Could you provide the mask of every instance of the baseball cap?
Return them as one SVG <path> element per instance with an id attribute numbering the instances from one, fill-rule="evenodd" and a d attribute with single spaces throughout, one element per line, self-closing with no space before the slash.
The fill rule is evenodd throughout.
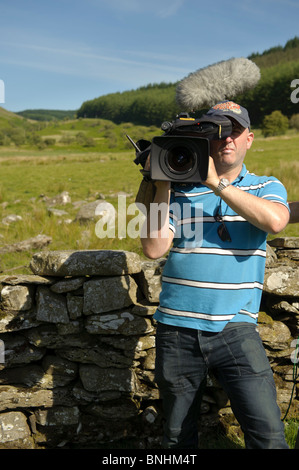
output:
<path id="1" fill-rule="evenodd" d="M 230 117 L 236 120 L 242 127 L 246 128 L 250 128 L 250 120 L 248 112 L 245 108 L 236 103 L 226 100 L 228 101 L 223 101 L 218 103 L 211 108 L 206 114 L 208 116 L 215 115 L 219 115 Z"/>

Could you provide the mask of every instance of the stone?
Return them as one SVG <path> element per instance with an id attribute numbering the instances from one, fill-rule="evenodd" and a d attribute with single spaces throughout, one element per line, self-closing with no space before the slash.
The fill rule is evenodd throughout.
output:
<path id="1" fill-rule="evenodd" d="M 52 242 L 52 238 L 46 235 L 40 234 L 35 237 L 16 243 L 8 245 L 5 245 L 0 248 L 0 253 L 5 253 L 18 252 L 29 251 L 43 248 L 50 244 Z"/>
<path id="2" fill-rule="evenodd" d="M 42 276 L 104 276 L 116 276 L 124 274 L 131 274 L 140 272 L 141 267 L 140 262 L 140 257 L 135 253 L 123 251 L 105 250 L 83 250 L 81 251 L 54 251 L 42 252 L 34 254 L 31 261 L 30 266 L 33 273 Z"/>
<path id="3" fill-rule="evenodd" d="M 136 303 L 132 308 L 132 313 L 137 315 L 144 316 L 153 316 L 157 309 L 157 307 L 156 305 L 152 305 L 148 303 Z"/>
<path id="4" fill-rule="evenodd" d="M 84 283 L 84 300 L 83 313 L 86 315 L 97 314 L 121 309 L 129 306 L 133 304 L 137 301 L 137 284 L 131 276 L 123 275 L 125 276 L 98 278 L 92 279 Z"/>
<path id="5" fill-rule="evenodd" d="M 32 407 L 36 408 L 39 407 L 51 407 L 55 404 L 56 405 L 75 406 L 75 401 L 71 396 L 67 388 L 62 387 L 58 387 L 51 389 L 44 389 L 37 387 L 28 388 L 8 385 L 0 385 L 0 411 L 11 409 L 21 408 L 26 409 Z"/>
<path id="6" fill-rule="evenodd" d="M 143 411 L 142 418 L 142 419 L 146 421 L 147 423 L 151 425 L 152 424 L 155 422 L 159 414 L 157 410 L 154 406 L 149 406 Z"/>
<path id="7" fill-rule="evenodd" d="M 98 345 L 98 339 L 95 337 L 85 332 L 78 334 L 59 335 L 59 327 L 60 325 L 52 323 L 46 323 L 37 327 L 23 332 L 24 337 L 31 344 L 38 348 L 43 348 L 56 349 L 58 350 L 63 347 L 93 347 Z"/>
<path id="8" fill-rule="evenodd" d="M 289 313 L 298 315 L 299 311 L 296 307 L 285 300 L 279 301 L 273 300 L 269 300 L 268 302 L 268 306 L 273 314 L 277 312 L 280 313 Z"/>
<path id="9" fill-rule="evenodd" d="M 59 281 L 55 283 L 50 287 L 51 291 L 58 293 L 65 293 L 74 291 L 80 288 L 83 284 L 86 279 L 85 277 L 80 277 L 78 278 L 69 278 Z"/>
<path id="10" fill-rule="evenodd" d="M 72 320 L 76 320 L 76 319 L 81 317 L 83 312 L 83 302 L 84 304 L 83 296 L 78 296 L 72 295 L 68 293 L 67 296 L 67 307 L 70 319 Z"/>
<path id="11" fill-rule="evenodd" d="M 55 208 L 48 208 L 48 213 L 53 216 L 58 217 L 68 216 L 69 215 L 66 211 L 57 209 Z"/>
<path id="12" fill-rule="evenodd" d="M 4 333 L 15 332 L 36 327 L 39 325 L 39 321 L 36 318 L 36 313 L 34 309 L 29 310 L 17 311 L 11 310 L 3 311 L 2 314 L 0 312 L 0 333 Z"/>
<path id="13" fill-rule="evenodd" d="M 277 250 L 277 256 L 279 259 L 283 258 L 287 258 L 292 260 L 297 261 L 299 260 L 299 249 L 281 249 Z"/>
<path id="14" fill-rule="evenodd" d="M 136 376 L 133 370 L 129 369 L 107 368 L 101 368 L 95 365 L 80 365 L 79 371 L 81 380 L 85 389 L 92 392 L 115 391 L 119 391 L 131 393 L 135 392 L 137 387 Z"/>
<path id="15" fill-rule="evenodd" d="M 82 205 L 81 206 L 74 220 L 81 223 L 85 223 L 90 221 L 94 221 L 96 220 L 95 213 L 97 207 L 100 201 L 96 200 Z"/>
<path id="16" fill-rule="evenodd" d="M 23 220 L 21 216 L 13 214 L 10 214 L 2 219 L 2 224 L 7 225 L 11 225 L 9 224 L 14 223 Z"/>
<path id="17" fill-rule="evenodd" d="M 109 421 L 114 421 L 117 415 L 118 420 L 128 420 L 136 417 L 140 413 L 138 403 L 131 400 L 120 400 L 116 403 L 112 403 L 108 408 L 107 404 L 95 404 L 88 406 L 87 412 L 101 419 Z"/>
<path id="18" fill-rule="evenodd" d="M 63 191 L 62 193 L 57 195 L 53 197 L 49 197 L 42 195 L 41 196 L 41 197 L 44 203 L 45 202 L 48 207 L 50 206 L 57 205 L 66 205 L 71 203 L 71 198 L 68 192 L 67 191 Z"/>
<path id="19" fill-rule="evenodd" d="M 121 334 L 126 336 L 135 335 L 143 335 L 152 332 L 154 329 L 149 319 L 135 316 L 128 310 L 111 312 L 104 315 L 92 315 L 87 318 L 86 323 L 86 330 L 91 334 Z"/>
<path id="20" fill-rule="evenodd" d="M 27 448 L 31 449 L 34 448 L 33 442 L 31 438 L 31 434 L 30 429 L 27 422 L 26 416 L 22 412 L 16 411 L 9 412 L 0 414 L 0 444 L 2 448 L 4 443 L 5 448 L 9 448 L 13 447 L 18 448 Z M 13 442 L 16 445 L 12 446 Z"/>
<path id="21" fill-rule="evenodd" d="M 67 385 L 77 378 L 78 370 L 78 364 L 65 358 L 58 356 L 52 355 L 48 355 L 43 358 L 42 362 L 42 366 L 44 371 L 44 375 L 39 384 L 45 388 L 51 388 L 59 386 L 59 387 Z"/>
<path id="22" fill-rule="evenodd" d="M 78 425 L 80 417 L 80 412 L 78 406 L 71 407 L 59 406 L 55 406 L 51 408 L 46 410 L 37 410 L 35 413 L 36 423 L 42 426 L 67 426 Z"/>
<path id="23" fill-rule="evenodd" d="M 264 291 L 270 294 L 281 296 L 299 297 L 299 285 L 298 281 L 299 277 L 299 265 L 293 265 L 291 266 L 282 264 L 275 267 L 269 267 L 265 269 Z"/>
<path id="24" fill-rule="evenodd" d="M 54 356 L 54 358 L 47 356 L 43 360 L 43 364 L 44 368 L 38 365 L 33 364 L 18 366 L 20 367 L 7 368 L 1 371 L 0 372 L 0 384 L 18 384 L 19 386 L 30 387 L 41 387 L 47 389 L 51 389 L 58 386 L 63 386 L 67 385 L 76 378 L 77 374 L 78 366 L 65 359 Z"/>
<path id="25" fill-rule="evenodd" d="M 60 356 L 74 363 L 89 363 L 98 365 L 100 367 L 110 367 L 121 368 L 130 367 L 132 364 L 132 359 L 123 355 L 117 351 L 110 350 L 104 347 L 98 346 L 99 347 L 85 348 L 63 348 L 59 350 Z"/>
<path id="26" fill-rule="evenodd" d="M 7 285 L 2 288 L 1 293 L 1 305 L 4 310 L 8 310 L 19 311 L 28 310 L 32 307 L 33 303 L 33 291 L 32 287 L 25 286 L 19 285 L 11 286 Z"/>
<path id="27" fill-rule="evenodd" d="M 53 279 L 49 279 L 49 278 L 36 275 L 29 275 L 19 274 L 17 275 L 6 275 L 0 276 L 0 284 L 5 285 L 21 285 L 25 284 L 36 285 L 50 285 L 53 283 Z"/>
<path id="28" fill-rule="evenodd" d="M 122 393 L 120 391 L 112 390 L 105 391 L 101 392 L 93 391 L 95 392 L 88 391 L 83 387 L 81 381 L 78 381 L 74 386 L 72 392 L 77 401 L 85 405 L 90 403 L 101 402 L 108 402 L 112 400 L 118 400 L 122 397 Z"/>
<path id="29" fill-rule="evenodd" d="M 162 258 L 163 259 L 156 260 L 152 262 L 142 262 L 141 267 L 141 271 L 138 275 L 138 282 L 145 297 L 149 302 L 155 303 L 159 303 L 159 297 L 161 290 L 161 276 L 166 259 Z"/>
<path id="30" fill-rule="evenodd" d="M 147 335 L 139 337 L 138 342 L 136 346 L 136 350 L 138 351 L 142 351 L 156 347 L 155 346 L 155 336 L 153 335 L 148 335 L 147 333 Z"/>
<path id="31" fill-rule="evenodd" d="M 267 243 L 266 248 L 266 267 L 270 266 L 277 261 L 277 256 L 273 248 Z"/>
<path id="32" fill-rule="evenodd" d="M 74 320 L 67 323 L 58 323 L 57 326 L 57 331 L 60 336 L 63 337 L 72 335 L 73 336 L 82 334 L 84 330 L 83 322 L 79 320 Z"/>
<path id="33" fill-rule="evenodd" d="M 37 309 L 36 316 L 37 320 L 54 323 L 68 323 L 69 321 L 68 313 L 67 309 L 66 300 L 64 297 L 50 291 L 50 289 L 46 287 L 38 287 L 37 292 Z"/>
<path id="34" fill-rule="evenodd" d="M 13 335 L 7 334 L 1 336 L 5 346 L 5 367 L 11 367 L 12 365 L 27 364 L 35 361 L 39 361 L 45 353 L 45 348 L 39 348 L 33 345 L 29 344 L 26 338 L 23 334 L 15 334 Z"/>
<path id="35" fill-rule="evenodd" d="M 298 248 L 299 250 L 299 238 L 297 237 L 285 237 L 281 238 L 279 237 L 272 240 L 268 241 L 268 244 L 273 247 L 284 248 Z"/>
<path id="36" fill-rule="evenodd" d="M 258 324 L 258 330 L 262 340 L 265 345 L 270 345 L 272 349 L 286 349 L 288 346 L 288 342 L 291 338 L 291 334 L 289 329 L 283 322 L 275 321 L 271 324 Z"/>
<path id="37" fill-rule="evenodd" d="M 6 368 L 0 372 L 0 385 L 11 384 L 9 385 L 17 384 L 21 386 L 28 387 L 33 387 L 39 385 L 44 375 L 44 371 L 42 367 L 38 365 L 32 364 L 26 365 L 22 364 L 22 365 L 18 367 Z"/>
<path id="38" fill-rule="evenodd" d="M 148 350 L 147 353 L 145 360 L 143 364 L 143 367 L 148 370 L 155 370 L 155 364 L 156 352 L 154 348 Z"/>

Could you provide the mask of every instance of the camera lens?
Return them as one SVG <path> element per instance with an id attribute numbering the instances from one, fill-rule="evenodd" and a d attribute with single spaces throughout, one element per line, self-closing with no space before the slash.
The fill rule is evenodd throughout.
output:
<path id="1" fill-rule="evenodd" d="M 193 152 L 189 148 L 178 146 L 171 149 L 167 152 L 166 159 L 166 163 L 170 171 L 177 173 L 186 173 L 191 171 L 194 166 L 195 160 L 196 160 Z"/>

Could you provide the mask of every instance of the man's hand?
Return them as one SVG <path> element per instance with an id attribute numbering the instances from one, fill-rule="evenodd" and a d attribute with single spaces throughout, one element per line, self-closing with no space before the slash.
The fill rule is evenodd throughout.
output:
<path id="1" fill-rule="evenodd" d="M 202 183 L 214 191 L 217 187 L 218 187 L 220 178 L 219 177 L 217 173 L 214 161 L 212 157 L 210 156 L 209 155 L 209 159 L 208 172 L 207 177 L 205 181 L 202 181 Z"/>
<path id="2" fill-rule="evenodd" d="M 171 185 L 169 181 L 155 181 L 154 184 L 156 188 L 154 201 L 150 204 L 150 208 L 148 212 L 147 219 L 145 222 L 146 226 L 146 236 L 141 237 L 141 242 L 144 254 L 149 258 L 156 259 L 162 257 L 169 249 L 173 240 L 173 233 L 169 228 L 169 215 L 170 189 Z M 164 210 L 161 210 L 160 217 L 156 221 L 158 212 L 154 207 L 161 204 Z M 150 167 L 150 155 L 146 162 L 144 169 L 149 171 Z"/>

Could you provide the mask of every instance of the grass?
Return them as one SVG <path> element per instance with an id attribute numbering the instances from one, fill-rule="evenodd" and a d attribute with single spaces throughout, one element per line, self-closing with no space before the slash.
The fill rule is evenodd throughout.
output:
<path id="1" fill-rule="evenodd" d="M 285 432 L 286 440 L 290 448 L 290 449 L 294 449 L 299 431 L 299 421 L 297 420 L 290 420 L 285 423 Z"/>
<path id="2" fill-rule="evenodd" d="M 125 249 L 141 253 L 140 243 L 135 239 L 119 240 L 118 238 L 101 240 L 95 236 L 95 222 L 83 226 L 78 222 L 67 224 L 50 215 L 41 195 L 52 197 L 64 191 L 68 191 L 73 202 L 83 200 L 87 202 L 94 200 L 100 195 L 117 208 L 117 192 L 123 192 L 127 194 L 127 206 L 133 202 L 141 177 L 138 169 L 133 162 L 133 152 L 109 153 L 90 153 L 71 152 L 67 155 L 62 155 L 57 151 L 49 153 L 45 152 L 17 150 L 13 155 L 10 148 L 8 153 L 1 149 L 0 158 L 1 173 L 0 178 L 0 220 L 10 214 L 16 214 L 21 216 L 22 220 L 8 226 L 0 224 L 0 243 L 4 245 L 27 239 L 41 233 L 52 237 L 53 241 L 50 246 L 51 250 L 70 249 Z M 19 266 L 27 265 L 33 253 L 16 253 L 1 255 L 1 272 Z M 74 219 L 78 211 L 71 203 L 66 206 L 56 206 L 68 213 L 68 218 Z"/>
<path id="3" fill-rule="evenodd" d="M 95 222 L 85 225 L 75 222 L 68 224 L 49 213 L 41 195 L 52 197 L 64 191 L 68 191 L 73 202 L 84 200 L 88 202 L 102 196 L 117 209 L 117 193 L 122 192 L 127 194 L 126 201 L 127 207 L 133 202 L 142 177 L 137 166 L 133 162 L 135 155 L 133 149 L 124 136 L 127 132 L 135 141 L 142 137 L 150 140 L 153 135 L 161 134 L 157 128 L 134 127 L 129 123 L 117 126 L 108 121 L 84 119 L 81 120 L 37 124 L 38 128 L 35 132 L 43 139 L 55 136 L 55 145 L 38 147 L 27 142 L 23 145 L 17 146 L 12 143 L 0 147 L 0 221 L 9 214 L 16 214 L 21 216 L 23 220 L 7 226 L 0 223 L 0 245 L 15 243 L 40 234 L 45 234 L 52 237 L 52 242 L 49 248 L 53 250 L 68 249 L 125 249 L 142 254 L 139 240 L 128 238 L 109 238 L 99 239 L 95 233 Z M 274 138 L 263 138 L 257 130 L 256 138 L 252 147 L 248 153 L 245 162 L 248 169 L 258 174 L 272 174 L 280 179 L 286 186 L 290 200 L 299 200 L 299 134 L 291 131 L 285 136 Z M 0 271 L 28 265 L 32 253 L 1 254 Z M 70 140 L 61 144 L 61 137 L 67 134 L 77 136 L 81 131 L 97 143 L 93 146 L 87 147 L 81 142 Z M 298 224 L 290 225 L 282 232 L 280 236 L 298 236 Z M 71 204 L 56 208 L 65 210 L 68 214 L 67 218 L 74 220 L 78 210 Z M 115 149 L 109 149 L 112 134 L 118 142 Z"/>

